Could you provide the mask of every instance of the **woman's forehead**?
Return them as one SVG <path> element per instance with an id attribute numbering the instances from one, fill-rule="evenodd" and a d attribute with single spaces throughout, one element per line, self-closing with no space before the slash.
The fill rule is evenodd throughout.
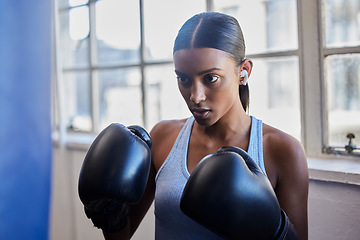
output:
<path id="1" fill-rule="evenodd" d="M 201 65 L 214 67 L 218 66 L 219 67 L 231 60 L 230 54 L 221 50 L 216 49 L 212 48 L 191 48 L 189 49 L 185 49 L 179 50 L 174 53 L 174 63 L 176 68 L 178 67 L 180 68 L 192 66 L 197 66 Z"/>

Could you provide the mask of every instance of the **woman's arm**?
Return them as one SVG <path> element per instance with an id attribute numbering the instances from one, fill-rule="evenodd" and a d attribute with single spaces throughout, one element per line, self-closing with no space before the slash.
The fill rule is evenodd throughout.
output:
<path id="1" fill-rule="evenodd" d="M 130 207 L 127 226 L 120 232 L 112 233 L 107 232 L 103 231 L 103 234 L 106 240 L 126 240 L 130 239 L 137 229 L 152 203 L 154 198 L 155 188 L 155 176 L 156 174 L 152 163 L 150 170 L 150 173 L 145 191 L 140 201 L 136 204 L 131 205 Z"/>
<path id="2" fill-rule="evenodd" d="M 114 233 L 109 233 L 103 232 L 105 239 L 110 240 L 117 240 L 130 239 L 137 229 L 152 203 L 154 199 L 155 191 L 155 177 L 158 170 L 161 166 L 170 152 L 178 134 L 180 131 L 186 120 L 187 119 L 177 120 L 162 121 L 155 125 L 151 131 L 150 135 L 152 139 L 151 160 L 151 167 L 149 176 L 146 188 L 144 194 L 141 199 L 138 203 L 130 206 L 129 218 L 128 224 L 125 229 L 120 232 Z"/>
<path id="3" fill-rule="evenodd" d="M 130 205 L 130 208 L 128 218 L 128 223 L 126 227 L 122 231 L 113 233 L 103 231 L 103 234 L 106 240 L 127 240 L 131 238 L 137 229 L 146 214 L 152 203 L 154 199 L 155 191 L 155 183 L 156 169 L 154 166 L 154 162 L 156 159 L 159 143 L 159 139 L 162 139 L 158 136 L 161 131 L 157 131 L 157 130 L 161 124 L 157 124 L 154 128 L 150 133 L 152 141 L 151 158 L 151 162 L 150 171 L 146 187 L 143 195 L 138 203 Z"/>
<path id="4" fill-rule="evenodd" d="M 284 133 L 281 132 L 273 135 L 268 140 L 265 146 L 268 158 L 271 163 L 273 171 L 271 175 L 275 176 L 276 181 L 274 189 L 281 207 L 286 213 L 297 230 L 300 240 L 308 240 L 308 192 L 309 180 L 307 162 L 304 150 L 301 144 L 294 138 Z"/>

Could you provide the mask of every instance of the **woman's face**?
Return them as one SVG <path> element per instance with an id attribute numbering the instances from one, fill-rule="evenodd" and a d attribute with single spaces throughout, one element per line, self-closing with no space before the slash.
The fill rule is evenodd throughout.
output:
<path id="1" fill-rule="evenodd" d="M 189 49 L 179 50 L 174 53 L 174 59 L 175 71 L 177 75 L 179 89 L 190 110 L 198 123 L 204 126 L 209 126 L 214 124 L 221 118 L 227 115 L 231 115 L 228 110 L 242 108 L 238 92 L 240 79 L 240 70 L 235 61 L 230 58 L 229 54 L 223 51 L 211 48 L 193 48 Z"/>

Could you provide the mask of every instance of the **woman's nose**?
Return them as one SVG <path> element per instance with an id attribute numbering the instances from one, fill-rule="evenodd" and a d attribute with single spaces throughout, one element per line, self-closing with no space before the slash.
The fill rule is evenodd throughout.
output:
<path id="1" fill-rule="evenodd" d="M 205 88 L 202 84 L 198 83 L 194 83 L 191 88 L 191 91 L 190 100 L 196 104 L 198 104 L 203 101 L 205 101 L 206 97 L 205 92 Z"/>

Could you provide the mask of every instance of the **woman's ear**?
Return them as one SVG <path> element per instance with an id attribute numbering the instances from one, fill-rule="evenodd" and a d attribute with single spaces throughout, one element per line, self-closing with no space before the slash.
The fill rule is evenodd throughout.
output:
<path id="1" fill-rule="evenodd" d="M 253 64 L 251 60 L 249 59 L 245 59 L 239 68 L 239 74 L 240 80 L 239 84 L 242 85 L 246 85 L 251 73 Z"/>
<path id="2" fill-rule="evenodd" d="M 249 59 L 245 59 L 241 65 L 240 70 L 246 70 L 248 73 L 248 77 L 250 77 L 253 65 L 253 64 L 252 60 Z"/>

